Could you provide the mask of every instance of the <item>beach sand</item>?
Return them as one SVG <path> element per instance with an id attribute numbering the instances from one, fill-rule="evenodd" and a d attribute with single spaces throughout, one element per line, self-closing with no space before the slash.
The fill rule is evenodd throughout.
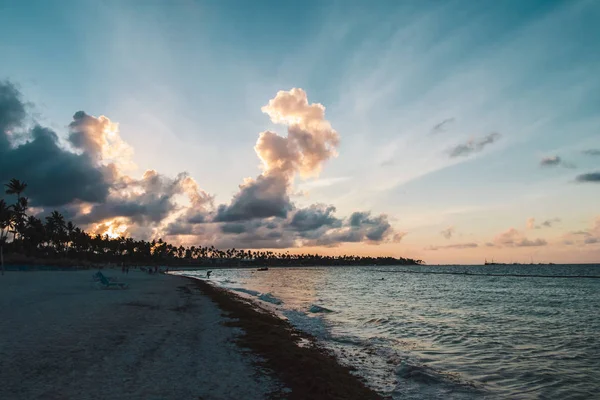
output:
<path id="1" fill-rule="evenodd" d="M 274 378 L 256 368 L 254 355 L 233 343 L 241 329 L 224 325 L 228 320 L 217 306 L 206 296 L 192 293 L 189 279 L 164 275 L 150 275 L 137 271 L 122 275 L 120 270 L 108 270 L 104 273 L 130 284 L 129 290 L 98 290 L 91 286 L 92 270 L 67 272 L 7 272 L 0 280 L 0 399 L 264 399 L 270 392 L 281 390 L 281 384 Z"/>
<path id="2" fill-rule="evenodd" d="M 132 270 L 125 276 L 118 270 L 107 269 L 104 273 L 130 285 L 128 290 L 100 290 L 92 284 L 93 270 L 77 271 L 10 271 L 0 278 L 0 400 L 25 399 L 178 399 L 208 400 L 233 399 L 326 399 L 365 400 L 382 398 L 351 373 L 351 369 L 340 365 L 332 354 L 317 346 L 313 338 L 295 330 L 285 321 L 263 310 L 230 292 L 205 282 L 179 276 L 149 274 Z"/>

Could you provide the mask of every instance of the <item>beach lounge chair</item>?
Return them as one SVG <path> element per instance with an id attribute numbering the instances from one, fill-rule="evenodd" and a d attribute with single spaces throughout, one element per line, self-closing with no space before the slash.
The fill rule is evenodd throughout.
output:
<path id="1" fill-rule="evenodd" d="M 100 276 L 104 276 L 103 275 L 99 270 L 96 274 L 95 272 L 92 277 L 94 282 L 100 282 L 101 280 Z M 116 282 L 119 280 L 115 277 L 110 277 L 106 276 L 107 279 L 111 282 Z"/>
<path id="2" fill-rule="evenodd" d="M 97 287 L 99 287 L 105 289 L 127 289 L 129 285 L 125 283 L 120 282 L 112 281 L 101 273 L 99 270 L 94 276 L 94 280 L 97 280 Z"/>

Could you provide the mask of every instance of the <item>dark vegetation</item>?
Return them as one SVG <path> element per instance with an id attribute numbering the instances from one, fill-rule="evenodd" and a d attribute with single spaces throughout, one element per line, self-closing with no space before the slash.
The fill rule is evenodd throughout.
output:
<path id="1" fill-rule="evenodd" d="M 311 336 L 295 329 L 287 322 L 270 313 L 257 310 L 243 299 L 226 290 L 189 277 L 204 294 L 209 296 L 231 319 L 229 325 L 241 328 L 244 333 L 238 339 L 238 344 L 243 348 L 247 348 L 262 357 L 264 367 L 276 372 L 282 381 L 292 391 L 288 393 L 273 393 L 272 398 L 325 400 L 359 400 L 382 399 L 382 397 L 368 387 L 358 378 L 351 374 L 352 369 L 339 364 L 331 353 L 317 346 Z M 301 339 L 306 339 L 309 345 L 297 346 Z"/>
<path id="2" fill-rule="evenodd" d="M 107 263 L 134 265 L 156 265 L 191 266 L 223 264 L 225 266 L 283 266 L 287 265 L 302 266 L 359 265 L 405 265 L 422 263 L 422 261 L 405 258 L 381 257 L 365 257 L 349 255 L 337 256 L 325 256 L 317 254 L 302 254 L 278 253 L 270 251 L 231 249 L 222 250 L 211 246 L 194 246 L 186 247 L 169 244 L 161 239 L 148 241 L 124 237 L 111 238 L 107 235 L 98 235 L 90 234 L 66 220 L 62 214 L 54 210 L 43 220 L 33 215 L 27 215 L 28 199 L 25 195 L 27 184 L 13 178 L 6 186 L 6 194 L 16 196 L 16 203 L 8 205 L 5 200 L 0 199 L 0 256 L 3 265 L 4 253 L 10 256 L 9 261 L 13 263 L 31 264 L 88 265 Z"/>

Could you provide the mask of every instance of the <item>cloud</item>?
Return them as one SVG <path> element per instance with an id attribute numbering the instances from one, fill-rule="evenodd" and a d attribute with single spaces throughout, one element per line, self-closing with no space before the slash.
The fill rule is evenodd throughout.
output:
<path id="1" fill-rule="evenodd" d="M 441 231 L 440 234 L 447 239 L 450 239 L 453 235 L 455 232 L 455 228 L 452 226 L 449 227 Z"/>
<path id="2" fill-rule="evenodd" d="M 95 117 L 80 111 L 75 113 L 69 127 L 69 134 L 66 141 L 75 151 L 62 145 L 57 134 L 50 129 L 35 125 L 30 130 L 24 129 L 25 107 L 20 94 L 11 83 L 2 83 L 0 87 L 0 119 L 2 126 L 1 136 L 8 145 L 0 149 L 0 182 L 15 177 L 28 183 L 27 193 L 32 204 L 43 210 L 47 208 L 59 208 L 67 217 L 97 233 L 103 233 L 118 226 L 142 233 L 147 231 L 149 225 L 157 225 L 179 208 L 175 200 L 177 195 L 187 195 L 188 208 L 195 209 L 211 202 L 213 198 L 199 189 L 197 183 L 184 172 L 172 180 L 152 170 L 146 171 L 141 179 L 135 179 L 125 174 L 124 170 L 131 166 L 132 148 L 119 137 L 118 124 L 103 116 Z M 19 137 L 22 141 L 13 140 L 7 130 L 20 128 Z"/>
<path id="3" fill-rule="evenodd" d="M 589 149 L 582 151 L 583 154 L 591 156 L 600 156 L 600 149 Z"/>
<path id="4" fill-rule="evenodd" d="M 318 238 L 307 244 L 314 245 L 334 246 L 346 242 L 365 242 L 373 244 L 379 243 L 386 240 L 400 241 L 404 235 L 395 234 L 390 224 L 386 215 L 380 215 L 373 218 L 369 212 L 354 212 L 343 224 L 340 228 L 332 229 L 327 231 Z"/>
<path id="5" fill-rule="evenodd" d="M 431 133 L 434 134 L 442 132 L 444 132 L 448 126 L 448 125 L 452 124 L 455 120 L 455 118 L 448 118 L 446 119 L 445 119 L 439 123 L 433 126 Z"/>
<path id="6" fill-rule="evenodd" d="M 543 246 L 547 245 L 547 241 L 540 238 L 532 240 L 527 238 L 519 231 L 511 227 L 510 229 L 498 235 L 494 240 L 494 245 L 502 247 L 530 247 Z"/>
<path id="7" fill-rule="evenodd" d="M 591 236 L 591 233 L 587 231 L 573 231 L 575 232 L 571 232 L 571 234 L 576 235 L 587 236 Z"/>
<path id="8" fill-rule="evenodd" d="M 554 218 L 545 220 L 538 225 L 535 224 L 535 218 L 531 217 L 527 219 L 527 224 L 526 222 L 527 229 L 534 229 L 549 228 L 551 227 L 556 223 L 562 222 L 560 218 Z"/>
<path id="9" fill-rule="evenodd" d="M 546 227 L 552 227 L 553 225 L 553 224 L 561 222 L 561 219 L 559 218 L 554 218 L 552 219 L 546 220 L 541 223 L 541 226 Z"/>
<path id="10" fill-rule="evenodd" d="M 449 150 L 449 154 L 451 158 L 466 156 L 470 155 L 470 154 L 482 151 L 486 146 L 491 144 L 497 141 L 502 136 L 498 133 L 494 132 L 487 135 L 481 138 L 471 139 L 467 143 L 459 145 Z"/>
<path id="11" fill-rule="evenodd" d="M 196 210 L 212 202 L 212 197 L 200 190 L 194 180 L 185 173 L 180 173 L 173 179 L 160 174 L 153 170 L 148 170 L 143 175 L 142 179 L 137 180 L 129 178 L 125 186 L 111 193 L 105 202 L 94 205 L 83 213 L 74 216 L 75 221 L 81 224 L 86 224 L 118 217 L 124 217 L 128 219 L 129 224 L 133 223 L 141 225 L 156 224 L 163 220 L 180 208 L 174 198 L 178 195 L 187 195 L 190 205 L 190 209 Z"/>
<path id="12" fill-rule="evenodd" d="M 120 136 L 118 124 L 113 122 L 108 118 L 104 116 L 95 117 L 87 114 L 83 111 L 78 111 L 73 115 L 73 120 L 69 125 L 70 133 L 68 137 L 69 143 L 75 148 L 83 151 L 96 161 L 106 164 L 114 163 L 119 169 L 130 168 L 134 167 L 132 160 L 133 150 Z"/>
<path id="13" fill-rule="evenodd" d="M 407 232 L 397 232 L 399 233 L 395 233 L 392 238 L 392 242 L 397 243 L 401 242 L 403 239 L 407 234 Z"/>
<path id="14" fill-rule="evenodd" d="M 129 172 L 135 168 L 132 149 L 120 136 L 119 125 L 105 116 L 94 116 L 82 111 L 75 112 L 63 142 L 54 131 L 37 125 L 28 130 L 24 128 L 27 113 L 20 94 L 12 84 L 4 83 L 0 87 L 0 132 L 4 145 L 0 149 L 0 179 L 5 181 L 15 176 L 29 184 L 27 194 L 42 215 L 56 207 L 66 216 L 92 233 L 153 238 L 170 235 L 170 240 L 222 247 L 255 248 L 280 248 L 306 246 L 334 246 L 348 242 L 363 242 L 371 244 L 399 242 L 406 233 L 394 231 L 386 215 L 373 215 L 368 211 L 358 211 L 345 218 L 336 216 L 336 206 L 321 204 L 298 207 L 289 199 L 295 191 L 294 182 L 298 176 L 305 179 L 317 177 L 325 162 L 336 155 L 339 135 L 325 118 L 325 106 L 309 102 L 303 89 L 282 90 L 262 108 L 272 122 L 287 125 L 287 137 L 268 131 L 260 133 L 254 149 L 261 162 L 262 172 L 255 178 L 246 179 L 228 204 L 215 205 L 213 196 L 203 191 L 195 180 L 185 172 L 170 177 L 150 168 L 139 179 Z"/>
<path id="15" fill-rule="evenodd" d="M 460 243 L 458 244 L 449 245 L 441 246 L 430 246 L 425 248 L 425 250 L 436 251 L 442 249 L 466 249 L 479 247 L 477 243 Z"/>
<path id="16" fill-rule="evenodd" d="M 263 173 L 255 179 L 249 179 L 240 186 L 240 192 L 236 194 L 229 205 L 220 205 L 215 221 L 241 221 L 256 218 L 278 217 L 285 218 L 293 208 L 290 197 L 293 180 L 297 174 L 303 177 L 317 177 L 324 162 L 337 155 L 336 149 L 339 143 L 339 135 L 325 118 L 325 107 L 318 103 L 309 104 L 305 90 L 294 88 L 289 91 L 280 91 L 261 110 L 268 115 L 273 123 L 286 125 L 288 136 L 284 137 L 270 131 L 261 132 L 254 149 L 262 164 Z"/>
<path id="17" fill-rule="evenodd" d="M 0 87 L 0 181 L 3 182 L 15 177 L 28 183 L 27 193 L 33 206 L 62 206 L 76 201 L 101 202 L 107 198 L 112 179 L 111 168 L 97 164 L 87 153 L 79 154 L 72 153 L 60 145 L 58 135 L 50 129 L 35 124 L 30 130 L 23 130 L 26 116 L 25 106 L 17 89 L 10 82 L 1 82 Z M 19 135 L 14 135 L 14 129 L 20 129 Z"/>
<path id="18" fill-rule="evenodd" d="M 220 205 L 214 220 L 218 222 L 242 221 L 257 218 L 280 217 L 284 219 L 293 208 L 288 192 L 289 188 L 289 182 L 284 177 L 275 175 L 271 176 L 260 175 L 256 180 L 249 180 L 240 186 L 240 190 L 234 197 L 229 205 Z"/>
<path id="19" fill-rule="evenodd" d="M 587 245 L 600 243 L 600 215 L 592 221 L 591 225 L 588 229 L 569 232 L 569 233 L 563 236 L 563 240 L 571 242 L 571 244 L 583 245 Z"/>
<path id="20" fill-rule="evenodd" d="M 10 140 L 9 135 L 13 129 L 19 127 L 23 124 L 26 114 L 25 105 L 21 99 L 21 95 L 15 85 L 8 81 L 0 81 L 0 151 L 5 150 L 10 147 Z"/>
<path id="21" fill-rule="evenodd" d="M 589 173 L 581 174 L 576 177 L 576 181 L 579 182 L 592 182 L 597 183 L 595 182 L 600 182 L 600 171 L 596 172 L 593 172 Z"/>
<path id="22" fill-rule="evenodd" d="M 566 168 L 575 168 L 575 165 L 571 163 L 565 161 L 560 157 L 557 155 L 552 155 L 554 156 L 549 156 L 543 157 L 540 161 L 540 166 L 543 167 L 549 167 L 562 166 Z"/>
<path id="23" fill-rule="evenodd" d="M 560 157 L 555 155 L 556 156 L 548 156 L 541 159 L 540 164 L 542 166 L 556 166 L 560 164 L 562 160 L 561 159 Z"/>
<path id="24" fill-rule="evenodd" d="M 301 232 L 318 230 L 323 227 L 334 228 L 340 227 L 342 225 L 342 221 L 334 216 L 335 210 L 336 210 L 334 206 L 329 206 L 317 204 L 318 205 L 312 205 L 307 208 L 296 211 L 289 222 L 289 226 L 295 230 Z"/>

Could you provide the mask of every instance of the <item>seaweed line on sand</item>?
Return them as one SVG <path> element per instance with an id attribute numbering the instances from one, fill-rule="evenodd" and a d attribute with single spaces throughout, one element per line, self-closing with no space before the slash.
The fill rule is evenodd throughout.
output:
<path id="1" fill-rule="evenodd" d="M 250 349 L 260 357 L 259 366 L 275 372 L 289 391 L 279 391 L 271 394 L 271 398 L 304 399 L 333 399 L 356 400 L 383 399 L 380 395 L 365 385 L 361 379 L 351 373 L 352 368 L 341 365 L 330 351 L 318 346 L 313 337 L 292 327 L 288 322 L 264 310 L 260 310 L 242 298 L 224 289 L 193 278 L 187 278 L 193 281 L 198 289 L 213 300 L 232 319 L 226 323 L 242 329 L 243 333 L 237 338 L 237 345 Z M 300 341 L 307 342 L 311 345 L 299 346 Z"/>

